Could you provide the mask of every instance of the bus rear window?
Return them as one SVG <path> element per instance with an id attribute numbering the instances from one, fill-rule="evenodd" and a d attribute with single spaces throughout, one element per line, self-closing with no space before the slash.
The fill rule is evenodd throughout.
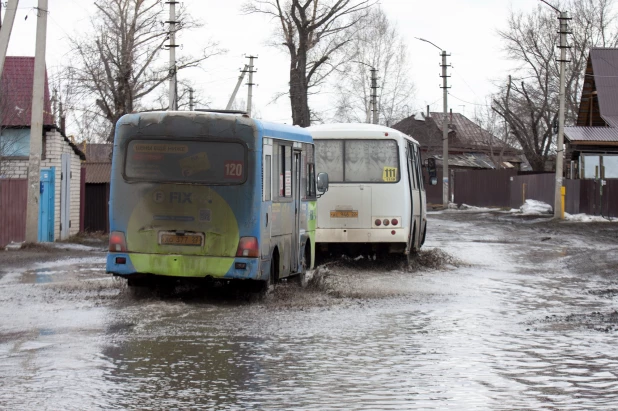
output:
<path id="1" fill-rule="evenodd" d="M 330 182 L 340 182 L 393 183 L 399 181 L 399 163 L 397 145 L 396 140 L 314 140 L 316 148 L 316 171 L 328 173 Z"/>
<path id="2" fill-rule="evenodd" d="M 125 165 L 125 177 L 129 180 L 215 184 L 243 184 L 246 180 L 246 149 L 242 144 L 234 142 L 223 142 L 164 140 L 131 140 L 127 146 Z"/>

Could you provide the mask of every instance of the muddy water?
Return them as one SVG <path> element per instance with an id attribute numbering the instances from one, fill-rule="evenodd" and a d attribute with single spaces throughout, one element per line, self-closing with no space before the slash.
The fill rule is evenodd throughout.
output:
<path id="1" fill-rule="evenodd" d="M 319 271 L 313 286 L 303 290 L 285 283 L 263 300 L 226 290 L 180 289 L 173 293 L 131 292 L 123 282 L 107 278 L 100 257 L 68 261 L 5 274 L 0 282 L 0 409 L 279 409 L 302 410 L 516 409 L 605 410 L 618 408 L 617 277 L 609 272 L 616 246 L 593 240 L 595 236 L 562 238 L 525 227 L 478 221 L 453 221 L 447 216 L 432 216 L 427 249 L 437 248 L 455 257 L 439 268 L 408 272 L 396 262 L 385 267 L 361 260 L 333 262 Z M 587 272 L 590 256 L 604 256 L 606 262 Z"/>

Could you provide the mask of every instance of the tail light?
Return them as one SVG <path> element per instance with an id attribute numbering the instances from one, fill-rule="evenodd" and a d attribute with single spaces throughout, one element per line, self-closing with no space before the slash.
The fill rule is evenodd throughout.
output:
<path id="1" fill-rule="evenodd" d="M 382 222 L 380 219 L 376 219 L 374 223 L 375 223 L 376 226 L 381 226 Z"/>
<path id="2" fill-rule="evenodd" d="M 122 232 L 116 231 L 110 232 L 109 241 L 109 252 L 126 252 L 127 248 L 125 234 Z"/>
<path id="3" fill-rule="evenodd" d="M 389 226 L 390 223 L 388 219 L 384 219 L 383 222 L 384 226 Z"/>
<path id="4" fill-rule="evenodd" d="M 392 225 L 394 226 L 398 225 L 399 221 L 396 219 L 392 219 L 391 222 Z"/>
<path id="5" fill-rule="evenodd" d="M 259 257 L 259 250 L 257 238 L 253 237 L 241 237 L 238 246 L 237 250 L 236 257 Z"/>

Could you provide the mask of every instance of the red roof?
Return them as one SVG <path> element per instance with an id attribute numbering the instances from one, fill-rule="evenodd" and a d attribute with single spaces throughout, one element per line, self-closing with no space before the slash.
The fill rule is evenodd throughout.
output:
<path id="1" fill-rule="evenodd" d="M 29 127 L 31 124 L 31 113 L 34 70 L 34 57 L 17 57 L 7 56 L 5 62 L 0 85 L 0 121 L 3 126 L 25 126 Z M 51 106 L 47 75 L 46 73 L 45 80 L 43 125 L 54 125 L 54 120 L 51 111 Z"/>

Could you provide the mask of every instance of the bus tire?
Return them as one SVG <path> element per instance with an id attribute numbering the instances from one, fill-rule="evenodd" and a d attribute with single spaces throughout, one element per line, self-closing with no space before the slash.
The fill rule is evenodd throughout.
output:
<path id="1" fill-rule="evenodd" d="M 293 281 L 298 284 L 303 289 L 307 284 L 307 270 L 310 265 L 311 261 L 310 248 L 307 247 L 307 242 L 305 244 L 300 255 L 301 259 L 301 267 L 300 272 L 293 277 Z"/>
<path id="2" fill-rule="evenodd" d="M 425 223 L 421 240 L 420 246 L 423 246 L 425 241 L 426 235 L 426 233 L 427 223 Z"/>
<path id="3" fill-rule="evenodd" d="M 279 254 L 277 249 L 275 249 L 272 254 L 270 267 L 270 271 L 268 279 L 265 283 L 265 288 L 266 292 L 267 292 L 274 288 L 277 281 L 278 281 L 279 269 Z"/>

